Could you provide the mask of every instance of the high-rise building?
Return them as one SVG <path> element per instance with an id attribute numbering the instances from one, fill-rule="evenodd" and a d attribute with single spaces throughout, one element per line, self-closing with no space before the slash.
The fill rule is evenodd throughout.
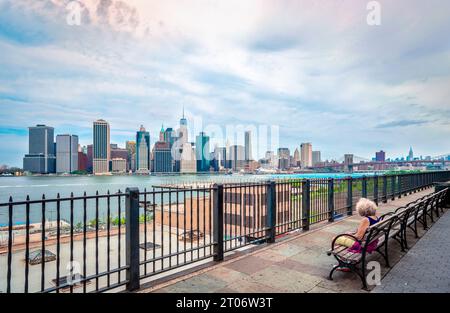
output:
<path id="1" fill-rule="evenodd" d="M 413 161 L 414 159 L 414 155 L 412 147 L 410 147 L 409 153 L 407 159 L 407 161 Z"/>
<path id="2" fill-rule="evenodd" d="M 226 147 L 217 147 L 217 145 L 214 149 L 213 156 L 214 156 L 213 160 L 214 165 L 213 165 L 216 172 L 222 168 L 228 168 L 227 151 Z"/>
<path id="3" fill-rule="evenodd" d="M 153 150 L 153 171 L 156 173 L 168 173 L 173 171 L 172 162 L 172 156 L 171 152 L 170 145 L 168 142 L 160 141 L 155 143 Z"/>
<path id="4" fill-rule="evenodd" d="M 147 173 L 151 170 L 150 163 L 150 135 L 141 124 L 140 130 L 137 132 L 136 139 L 136 171 L 140 173 Z"/>
<path id="5" fill-rule="evenodd" d="M 111 168 L 113 173 L 125 173 L 127 169 L 127 163 L 126 159 L 118 158 L 112 158 L 111 161 Z"/>
<path id="6" fill-rule="evenodd" d="M 92 144 L 87 146 L 87 171 L 91 173 L 93 172 L 93 146 Z"/>
<path id="7" fill-rule="evenodd" d="M 165 133 L 164 126 L 162 125 L 159 135 L 159 140 L 160 142 L 164 142 L 165 140 Z"/>
<path id="8" fill-rule="evenodd" d="M 56 169 L 55 144 L 54 143 L 54 128 L 43 125 L 38 125 L 34 127 L 29 127 L 29 153 L 24 156 L 23 163 L 24 171 L 43 174 L 54 173 Z"/>
<path id="9" fill-rule="evenodd" d="M 136 142 L 134 141 L 126 141 L 127 158 L 128 170 L 135 171 L 135 162 L 136 146 Z"/>
<path id="10" fill-rule="evenodd" d="M 83 150 L 79 150 L 78 153 L 78 170 L 81 171 L 87 171 L 88 169 L 88 159 L 87 155 Z"/>
<path id="11" fill-rule="evenodd" d="M 181 119 L 180 120 L 180 127 L 178 131 L 178 135 L 181 145 L 184 143 L 188 142 L 188 133 L 187 124 L 187 120 L 184 115 L 184 106 L 183 109 L 183 115 Z"/>
<path id="12" fill-rule="evenodd" d="M 101 119 L 93 122 L 93 172 L 95 175 L 109 173 L 110 153 L 110 127 L 108 122 Z"/>
<path id="13" fill-rule="evenodd" d="M 317 164 L 322 162 L 321 159 L 321 152 L 319 151 L 312 151 L 312 164 L 313 166 L 317 165 Z"/>
<path id="14" fill-rule="evenodd" d="M 312 165 L 312 144 L 310 143 L 302 143 L 301 146 L 301 166 L 304 168 L 313 166 Z"/>
<path id="15" fill-rule="evenodd" d="M 295 166 L 299 166 L 301 161 L 300 153 L 297 147 L 294 152 L 293 161 L 293 165 Z"/>
<path id="16" fill-rule="evenodd" d="M 56 135 L 56 173 L 71 173 L 78 170 L 78 136 L 74 135 L 65 134 L 61 135 Z"/>
<path id="17" fill-rule="evenodd" d="M 290 157 L 291 157 L 289 148 L 279 148 L 278 151 L 278 162 L 277 167 L 281 170 L 285 170 L 289 169 L 290 165 Z"/>
<path id="18" fill-rule="evenodd" d="M 231 168 L 234 171 L 239 171 L 245 169 L 245 147 L 240 145 L 232 145 L 231 147 L 230 145 L 229 157 Z"/>
<path id="19" fill-rule="evenodd" d="M 209 136 L 207 136 L 204 132 L 200 132 L 200 133 L 196 138 L 196 152 L 197 168 L 197 172 L 209 172 L 210 168 L 210 155 Z"/>
<path id="20" fill-rule="evenodd" d="M 182 173 L 196 173 L 197 166 L 196 165 L 196 153 L 194 148 L 191 143 L 187 142 L 184 142 L 181 149 L 182 152 L 180 156 L 179 167 L 179 171 Z"/>
<path id="21" fill-rule="evenodd" d="M 382 150 L 378 152 L 376 152 L 375 161 L 380 162 L 385 162 L 386 156 L 385 157 L 385 152 Z"/>
<path id="22" fill-rule="evenodd" d="M 251 131 L 246 131 L 245 134 L 245 161 L 247 161 L 247 162 L 252 160 L 252 135 Z"/>

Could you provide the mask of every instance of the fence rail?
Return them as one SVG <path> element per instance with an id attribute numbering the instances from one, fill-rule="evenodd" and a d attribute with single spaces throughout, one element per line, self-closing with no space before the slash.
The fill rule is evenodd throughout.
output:
<path id="1" fill-rule="evenodd" d="M 66 292 L 75 293 L 115 291 L 119 289 L 136 290 L 142 281 L 207 260 L 222 261 L 226 253 L 249 246 L 275 242 L 276 238 L 295 230 L 307 231 L 312 224 L 327 221 L 331 222 L 352 214 L 359 198 L 366 197 L 380 203 L 431 187 L 434 182 L 450 181 L 450 171 L 408 174 L 338 179 L 298 179 L 191 187 L 182 186 L 158 187 L 142 190 L 131 188 L 113 193 L 64 197 L 33 199 L 27 197 L 25 201 L 14 201 L 11 197 L 7 203 L 0 203 L 0 210 L 6 218 L 0 230 L 0 292 Z"/>

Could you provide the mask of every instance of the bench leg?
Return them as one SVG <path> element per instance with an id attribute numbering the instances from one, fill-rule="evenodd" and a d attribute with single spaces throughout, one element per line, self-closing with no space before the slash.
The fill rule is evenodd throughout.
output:
<path id="1" fill-rule="evenodd" d="M 333 267 L 329 274 L 329 280 L 333 280 L 332 275 L 333 277 L 334 272 L 342 265 L 339 264 L 334 266 Z"/>

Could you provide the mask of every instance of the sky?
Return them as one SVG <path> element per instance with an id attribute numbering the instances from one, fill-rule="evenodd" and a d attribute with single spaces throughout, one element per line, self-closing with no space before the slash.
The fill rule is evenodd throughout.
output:
<path id="1" fill-rule="evenodd" d="M 380 25 L 369 25 L 366 18 L 372 11 L 364 0 L 315 1 L 291 0 L 86 0 L 80 1 L 80 23 L 74 23 L 75 2 L 67 0 L 0 0 L 0 163 L 19 167 L 28 148 L 28 127 L 37 124 L 53 125 L 56 134 L 70 133 L 79 135 L 81 145 L 92 143 L 92 121 L 101 118 L 110 122 L 112 142 L 123 145 L 134 137 L 141 124 L 150 131 L 152 143 L 156 140 L 161 126 L 177 128 L 184 106 L 189 122 L 209 128 L 242 125 L 279 127 L 279 144 L 293 150 L 303 142 L 311 142 L 314 150 L 321 150 L 323 159 L 340 159 L 345 152 L 371 159 L 379 149 L 385 150 L 388 157 L 406 156 L 411 145 L 416 155 L 435 156 L 450 153 L 450 78 L 449 1 L 433 0 L 410 0 L 380 1 Z"/>

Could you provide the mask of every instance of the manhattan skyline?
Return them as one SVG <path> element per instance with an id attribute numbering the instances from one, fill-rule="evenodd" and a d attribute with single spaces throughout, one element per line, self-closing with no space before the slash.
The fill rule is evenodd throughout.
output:
<path id="1" fill-rule="evenodd" d="M 256 3 L 190 1 L 180 3 L 173 1 L 85 1 L 80 25 L 69 26 L 66 21 L 68 1 L 0 1 L 0 46 L 3 56 L 0 60 L 0 101 L 2 108 L 0 115 L 0 163 L 19 167 L 28 145 L 28 126 L 43 124 L 55 127 L 55 134 L 78 134 L 81 146 L 92 143 L 92 121 L 101 118 L 111 123 L 111 142 L 124 146 L 125 141 L 132 139 L 142 123 L 150 133 L 152 143 L 156 142 L 161 125 L 177 128 L 183 105 L 192 117 L 201 117 L 206 125 L 278 125 L 280 130 L 280 147 L 289 147 L 292 152 L 304 142 L 312 142 L 314 147 L 322 152 L 322 159 L 340 159 L 346 152 L 371 159 L 376 151 L 385 150 L 388 157 L 405 156 L 412 145 L 415 155 L 437 155 L 450 153 L 449 99 L 450 69 L 448 57 L 450 49 L 446 36 L 450 23 L 445 13 L 450 9 L 450 4 L 437 1 L 395 1 L 379 1 L 382 9 L 381 26 L 367 26 L 366 2 L 344 1 L 338 3 L 295 1 L 266 1 L 257 12 L 251 11 Z M 117 12 L 119 7 L 125 10 L 124 18 L 120 19 Z"/>

